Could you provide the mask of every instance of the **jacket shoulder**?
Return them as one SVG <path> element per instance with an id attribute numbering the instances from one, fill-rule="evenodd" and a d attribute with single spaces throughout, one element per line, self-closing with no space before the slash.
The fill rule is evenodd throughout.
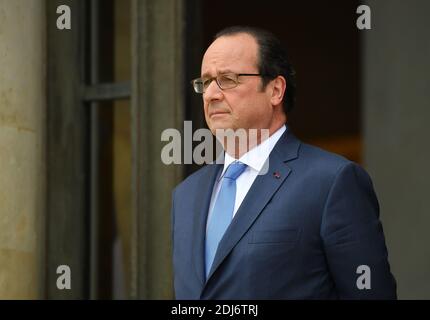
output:
<path id="1" fill-rule="evenodd" d="M 313 168 L 317 170 L 322 169 L 327 172 L 334 173 L 340 169 L 348 165 L 359 165 L 352 161 L 338 154 L 324 150 L 316 146 L 305 143 L 302 142 L 299 153 L 299 157 L 303 165 Z"/>
<path id="2" fill-rule="evenodd" d="M 193 173 L 191 174 L 181 182 L 173 189 L 173 193 L 177 192 L 175 191 L 186 190 L 188 189 L 192 186 L 204 176 L 209 173 L 209 170 L 216 164 L 207 164 Z"/>

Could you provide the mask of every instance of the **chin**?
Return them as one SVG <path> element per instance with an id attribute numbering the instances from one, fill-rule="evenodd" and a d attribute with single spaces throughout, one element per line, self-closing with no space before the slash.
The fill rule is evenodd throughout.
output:
<path id="1" fill-rule="evenodd" d="M 217 129 L 225 130 L 230 129 L 236 130 L 236 126 L 230 123 L 225 123 L 217 122 L 215 121 L 214 123 L 213 121 L 209 127 L 213 134 L 215 134 Z"/>

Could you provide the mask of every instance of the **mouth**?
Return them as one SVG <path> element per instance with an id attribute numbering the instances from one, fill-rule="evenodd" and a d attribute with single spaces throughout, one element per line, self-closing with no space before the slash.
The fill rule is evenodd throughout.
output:
<path id="1" fill-rule="evenodd" d="M 209 117 L 218 116 L 229 114 L 229 112 L 223 111 L 214 111 L 209 113 Z"/>

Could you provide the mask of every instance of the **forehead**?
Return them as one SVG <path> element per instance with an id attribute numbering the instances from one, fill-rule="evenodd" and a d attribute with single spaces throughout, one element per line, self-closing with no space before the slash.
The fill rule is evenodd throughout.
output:
<path id="1" fill-rule="evenodd" d="M 219 72 L 227 71 L 248 73 L 257 71 L 257 58 L 258 46 L 256 40 L 251 36 L 247 34 L 238 34 L 231 36 L 223 36 L 215 40 L 206 51 L 202 61 L 201 74 L 204 75 L 213 75 Z"/>

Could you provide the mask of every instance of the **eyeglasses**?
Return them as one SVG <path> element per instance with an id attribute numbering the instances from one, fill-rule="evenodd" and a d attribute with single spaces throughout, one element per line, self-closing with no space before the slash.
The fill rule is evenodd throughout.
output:
<path id="1" fill-rule="evenodd" d="M 239 76 L 261 76 L 261 74 L 251 74 L 243 73 L 239 74 L 231 73 L 226 73 L 224 74 L 220 74 L 215 77 L 209 78 L 198 78 L 191 81 L 191 83 L 196 93 L 204 93 L 207 89 L 214 79 L 221 90 L 230 89 L 236 87 L 239 83 Z"/>

